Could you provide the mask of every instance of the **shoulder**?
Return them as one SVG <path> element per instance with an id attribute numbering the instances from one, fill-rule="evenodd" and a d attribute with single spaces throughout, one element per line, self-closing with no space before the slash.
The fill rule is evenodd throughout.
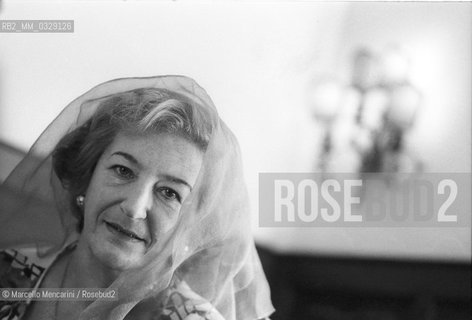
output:
<path id="1" fill-rule="evenodd" d="M 35 288 L 39 283 L 45 271 L 49 265 L 47 262 L 41 264 L 38 260 L 34 250 L 16 250 L 10 249 L 6 250 L 0 251 L 0 288 L 7 288 L 11 291 L 16 288 Z M 26 298 L 21 298 L 15 299 L 11 298 L 11 300 L 4 300 L 0 301 L 0 320 L 7 319 L 20 319 L 23 315 L 29 302 Z M 11 295 L 13 292 L 6 291 Z"/>
<path id="2" fill-rule="evenodd" d="M 41 263 L 38 260 L 34 251 L 22 250 L 23 251 L 10 249 L 8 250 L 0 251 L 0 287 L 5 288 L 32 288 L 40 278 L 50 263 L 45 262 Z"/>
<path id="3" fill-rule="evenodd" d="M 8 288 L 10 295 L 13 294 L 15 288 L 37 289 L 43 282 L 46 274 L 59 256 L 68 250 L 73 248 L 75 244 L 70 244 L 58 252 L 45 257 L 39 257 L 36 249 L 14 249 L 0 250 L 0 288 Z M 31 299 L 28 295 L 24 295 L 14 299 L 11 296 L 9 301 L 5 299 L 0 301 L 0 320 L 6 319 L 11 320 L 23 319 L 26 311 L 30 309 Z"/>

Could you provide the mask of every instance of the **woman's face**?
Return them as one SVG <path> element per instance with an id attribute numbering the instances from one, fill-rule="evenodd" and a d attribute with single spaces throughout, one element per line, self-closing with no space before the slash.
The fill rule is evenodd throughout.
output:
<path id="1" fill-rule="evenodd" d="M 194 144 L 179 136 L 168 134 L 135 135 L 119 133 L 98 161 L 86 193 L 84 209 L 84 226 L 81 237 L 85 240 L 94 257 L 112 269 L 125 270 L 142 265 L 146 253 L 150 251 L 159 252 L 160 246 L 169 236 L 169 231 L 175 227 L 182 203 L 190 193 L 196 181 L 202 162 L 203 152 Z"/>

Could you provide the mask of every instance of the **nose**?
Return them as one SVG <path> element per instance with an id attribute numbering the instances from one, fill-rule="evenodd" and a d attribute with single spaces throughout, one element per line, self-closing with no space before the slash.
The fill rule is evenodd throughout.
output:
<path id="1" fill-rule="evenodd" d="M 123 200 L 120 204 L 120 208 L 125 214 L 131 218 L 136 219 L 146 219 L 149 211 L 151 210 L 153 202 L 153 196 L 152 187 L 145 184 L 139 185 L 134 184 L 133 186 L 124 191 Z"/>

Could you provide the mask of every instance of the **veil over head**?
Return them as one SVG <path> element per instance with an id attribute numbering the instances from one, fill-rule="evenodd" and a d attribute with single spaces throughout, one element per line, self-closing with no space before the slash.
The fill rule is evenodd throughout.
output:
<path id="1" fill-rule="evenodd" d="M 158 253 L 146 253 L 148 263 L 138 269 L 124 271 L 109 287 L 118 291 L 118 301 L 96 300 L 82 312 L 80 319 L 123 319 L 140 301 L 153 298 L 165 290 L 173 279 L 183 280 L 197 293 L 212 303 L 226 319 L 256 319 L 269 316 L 274 310 L 271 304 L 269 288 L 258 257 L 250 230 L 250 215 L 248 197 L 243 175 L 239 148 L 235 137 L 218 115 L 216 109 L 207 93 L 192 79 L 181 76 L 160 76 L 156 77 L 115 79 L 96 86 L 70 103 L 48 127 L 38 139 L 25 157 L 9 176 L 1 188 L 2 206 L 0 218 L 0 249 L 26 247 L 36 247 L 42 256 L 57 251 L 80 236 L 79 221 L 71 211 L 67 193 L 52 168 L 52 152 L 62 137 L 85 123 L 96 111 L 103 99 L 111 95 L 141 88 L 155 88 L 169 90 L 187 98 L 192 108 L 202 108 L 213 127 L 212 133 L 195 186 L 182 205 L 178 224 L 172 231 L 173 235 Z"/>

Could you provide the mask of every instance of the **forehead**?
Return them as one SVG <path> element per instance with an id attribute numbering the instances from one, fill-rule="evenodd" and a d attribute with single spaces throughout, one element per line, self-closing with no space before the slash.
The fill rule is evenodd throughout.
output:
<path id="1" fill-rule="evenodd" d="M 201 165 L 203 154 L 196 144 L 178 135 L 166 133 L 154 133 L 141 135 L 121 132 L 117 135 L 104 153 L 104 158 L 116 157 L 115 153 L 125 153 L 131 155 L 143 169 L 151 169 L 155 171 L 161 169 L 182 171 L 183 170 L 198 171 Z"/>

